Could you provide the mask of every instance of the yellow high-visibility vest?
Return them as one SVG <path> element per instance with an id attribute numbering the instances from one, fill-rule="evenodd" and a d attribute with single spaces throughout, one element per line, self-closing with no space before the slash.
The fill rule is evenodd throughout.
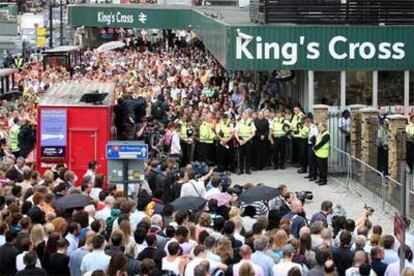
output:
<path id="1" fill-rule="evenodd" d="M 272 136 L 275 137 L 282 137 L 287 135 L 283 129 L 284 123 L 284 119 L 282 118 L 275 118 L 277 119 L 273 119 L 271 127 L 272 129 Z"/>
<path id="2" fill-rule="evenodd" d="M 19 125 L 15 125 L 11 128 L 10 132 L 9 137 L 10 148 L 12 152 L 16 152 L 21 150 L 20 149 L 18 141 L 18 135 L 20 131 L 20 127 Z"/>
<path id="3" fill-rule="evenodd" d="M 182 140 L 186 141 L 188 140 L 188 136 L 187 131 L 188 130 L 187 125 L 185 122 L 181 122 L 180 127 L 180 131 L 179 135 Z"/>
<path id="4" fill-rule="evenodd" d="M 292 119 L 291 124 L 293 131 L 299 130 L 298 129 L 298 125 L 301 121 L 302 119 L 305 115 L 301 112 L 299 113 L 294 115 Z M 301 137 L 300 133 L 296 133 L 298 134 L 293 134 L 294 137 L 299 137 L 299 138 Z"/>
<path id="5" fill-rule="evenodd" d="M 305 139 L 307 139 L 310 131 L 310 128 L 304 125 L 300 130 L 299 133 L 300 138 Z"/>
<path id="6" fill-rule="evenodd" d="M 244 140 L 245 139 L 249 138 L 252 135 L 251 124 L 252 123 L 251 120 L 246 120 L 248 121 L 242 120 L 238 123 L 240 123 L 239 128 L 239 133 L 238 133 L 240 138 Z"/>
<path id="7" fill-rule="evenodd" d="M 201 124 L 199 132 L 200 132 L 199 138 L 200 136 L 200 142 L 202 143 L 206 143 L 211 144 L 214 142 L 215 134 L 213 131 L 210 123 L 204 121 L 202 124 Z"/>
<path id="8" fill-rule="evenodd" d="M 410 140 L 414 140 L 414 123 L 409 123 L 406 127 L 406 133 L 408 137 Z"/>
<path id="9" fill-rule="evenodd" d="M 322 147 L 315 151 L 315 155 L 319 158 L 328 158 L 329 154 L 329 141 L 322 146 Z M 318 145 L 321 141 L 324 136 L 329 135 L 329 133 L 330 132 L 326 131 L 321 134 L 318 134 L 316 141 L 316 145 Z"/>
<path id="10" fill-rule="evenodd" d="M 230 124 L 229 122 L 225 122 L 222 120 L 220 120 L 219 124 L 219 128 L 222 133 L 223 138 L 228 139 L 231 135 L 231 129 Z"/>

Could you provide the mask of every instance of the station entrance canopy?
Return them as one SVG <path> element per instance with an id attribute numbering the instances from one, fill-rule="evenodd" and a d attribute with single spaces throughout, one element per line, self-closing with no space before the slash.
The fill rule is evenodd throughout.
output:
<path id="1" fill-rule="evenodd" d="M 69 21 L 71 26 L 104 27 L 176 29 L 190 29 L 195 30 L 203 41 L 206 47 L 227 70 L 269 70 L 280 69 L 317 70 L 321 71 L 328 70 L 414 70 L 414 26 L 372 26 L 340 25 L 335 26 L 321 25 L 262 25 L 250 23 L 248 11 L 232 7 L 194 7 L 121 4 L 117 5 L 107 4 L 95 5 L 69 5 Z"/>

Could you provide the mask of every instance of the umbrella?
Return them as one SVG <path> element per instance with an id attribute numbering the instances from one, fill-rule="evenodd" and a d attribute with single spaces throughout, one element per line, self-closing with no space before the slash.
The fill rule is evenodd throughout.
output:
<path id="1" fill-rule="evenodd" d="M 101 45 L 96 49 L 100 52 L 102 52 L 111 51 L 116 49 L 123 48 L 125 45 L 126 44 L 120 41 L 113 41 L 111 42 L 105 43 Z"/>
<path id="2" fill-rule="evenodd" d="M 85 195 L 81 194 L 73 194 L 71 195 L 63 196 L 63 197 L 59 199 L 54 202 L 54 206 L 57 208 L 68 209 L 76 208 L 80 208 L 88 205 L 93 203 L 93 199 Z"/>
<path id="3" fill-rule="evenodd" d="M 241 201 L 248 204 L 257 201 L 269 200 L 274 198 L 279 194 L 276 188 L 269 187 L 264 185 L 260 185 L 262 186 L 258 186 L 248 189 L 242 193 L 239 197 L 240 201 Z"/>
<path id="4" fill-rule="evenodd" d="M 201 208 L 206 202 L 205 198 L 190 196 L 186 196 L 175 199 L 171 204 L 174 208 L 174 211 L 187 210 L 197 210 Z"/>

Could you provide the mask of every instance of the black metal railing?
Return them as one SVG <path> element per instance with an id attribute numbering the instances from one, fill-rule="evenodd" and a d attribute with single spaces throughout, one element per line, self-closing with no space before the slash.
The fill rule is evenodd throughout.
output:
<path id="1" fill-rule="evenodd" d="M 250 0 L 250 17 L 252 22 L 264 24 L 273 23 L 319 24 L 368 24 L 375 25 L 379 24 L 392 25 L 407 25 L 414 24 L 414 0 L 316 0 Z"/>

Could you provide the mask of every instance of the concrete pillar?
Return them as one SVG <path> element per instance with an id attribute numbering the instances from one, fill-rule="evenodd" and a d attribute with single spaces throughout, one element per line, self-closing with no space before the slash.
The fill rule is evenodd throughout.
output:
<path id="1" fill-rule="evenodd" d="M 308 72 L 308 108 L 308 112 L 313 112 L 314 104 L 314 71 L 310 70 Z"/>
<path id="2" fill-rule="evenodd" d="M 407 122 L 407 118 L 402 115 L 390 115 L 386 117 L 389 119 L 390 136 L 388 157 L 389 155 L 389 173 L 392 178 L 398 181 L 400 181 L 401 162 L 405 160 L 405 151 L 404 140 L 402 136 L 406 126 Z"/>
<path id="3" fill-rule="evenodd" d="M 360 109 L 367 107 L 364 105 L 352 105 L 350 106 L 351 118 L 351 155 L 357 158 L 361 158 L 361 114 Z"/>
<path id="4" fill-rule="evenodd" d="M 313 110 L 314 110 L 313 114 L 314 116 L 314 120 L 315 124 L 317 124 L 321 122 L 325 122 L 328 123 L 328 113 L 329 107 L 328 105 L 318 104 L 313 106 Z"/>
<path id="5" fill-rule="evenodd" d="M 378 128 L 377 124 L 377 120 L 379 112 L 376 108 L 368 107 L 360 110 L 361 114 L 361 157 L 362 161 L 374 167 L 377 167 L 377 146 L 375 145 L 377 137 L 377 132 Z"/>

